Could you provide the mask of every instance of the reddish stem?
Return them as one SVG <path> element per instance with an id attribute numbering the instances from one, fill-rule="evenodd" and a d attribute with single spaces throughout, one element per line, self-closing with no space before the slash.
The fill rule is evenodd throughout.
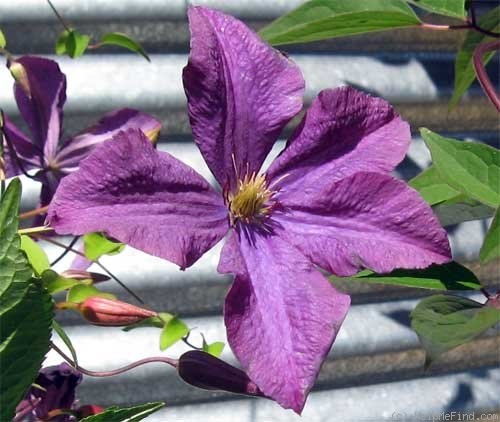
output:
<path id="1" fill-rule="evenodd" d="M 33 217 L 38 215 L 47 213 L 48 208 L 49 206 L 48 205 L 43 207 L 42 207 L 31 210 L 20 214 L 19 217 L 21 219 L 25 219 Z"/>
<path id="2" fill-rule="evenodd" d="M 495 89 L 486 71 L 483 61 L 483 56 L 490 51 L 495 51 L 500 49 L 500 40 L 494 40 L 478 45 L 474 51 L 473 56 L 473 64 L 476 75 L 484 91 L 496 109 L 500 112 L 500 98 Z"/>
<path id="3" fill-rule="evenodd" d="M 77 370 L 82 373 L 89 376 L 98 377 L 105 377 L 114 376 L 128 371 L 142 365 L 150 363 L 165 363 L 177 369 L 178 360 L 166 357 L 161 356 L 153 357 L 142 359 L 120 368 L 114 370 L 106 371 L 93 371 L 83 368 L 77 364 L 56 346 L 52 341 L 49 346 L 55 351 L 65 360 Z"/>

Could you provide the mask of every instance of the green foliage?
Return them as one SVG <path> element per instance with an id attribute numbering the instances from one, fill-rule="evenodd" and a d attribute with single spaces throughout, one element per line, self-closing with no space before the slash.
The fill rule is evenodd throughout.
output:
<path id="1" fill-rule="evenodd" d="M 37 276 L 41 275 L 44 271 L 50 268 L 50 264 L 48 258 L 46 254 L 40 246 L 28 236 L 24 235 L 21 235 L 21 244 L 20 248 L 26 253 L 28 260 L 34 271 Z"/>
<path id="2" fill-rule="evenodd" d="M 491 207 L 496 208 L 500 203 L 500 158 L 498 150 L 487 145 L 461 141 L 443 137 L 425 128 L 421 128 L 421 134 L 431 153 L 434 165 L 441 178 L 454 189 Z"/>
<path id="3" fill-rule="evenodd" d="M 203 351 L 208 353 L 216 357 L 220 356 L 225 346 L 226 345 L 222 342 L 216 342 L 209 344 L 208 345 L 203 337 L 203 345 L 202 347 Z"/>
<path id="4" fill-rule="evenodd" d="M 100 414 L 89 416 L 81 420 L 80 422 L 136 422 L 142 420 L 148 416 L 162 408 L 165 404 L 162 402 L 155 402 L 126 408 L 110 407 Z"/>
<path id="5" fill-rule="evenodd" d="M 0 48 L 5 48 L 7 44 L 5 36 L 2 30 L 0 30 Z"/>
<path id="6" fill-rule="evenodd" d="M 160 350 L 164 350 L 171 346 L 180 340 L 189 333 L 189 329 L 187 325 L 182 321 L 176 317 L 172 317 L 165 325 L 162 331 L 160 338 Z"/>
<path id="7" fill-rule="evenodd" d="M 482 263 L 486 263 L 500 256 L 500 208 L 498 208 L 496 212 L 483 244 L 480 251 L 480 259 Z"/>
<path id="8" fill-rule="evenodd" d="M 68 291 L 67 298 L 67 302 L 77 303 L 81 303 L 86 299 L 90 297 L 97 296 L 106 298 L 111 299 L 117 299 L 113 294 L 107 293 L 102 292 L 95 287 L 96 286 L 90 285 L 79 284 L 74 286 Z"/>
<path id="9" fill-rule="evenodd" d="M 50 294 L 54 294 L 71 288 L 74 286 L 81 284 L 77 280 L 66 278 L 61 276 L 53 270 L 48 269 L 44 271 L 41 277 L 42 282 L 44 286 Z"/>
<path id="10" fill-rule="evenodd" d="M 416 5 L 421 8 L 434 13 L 438 14 L 462 19 L 466 17 L 465 0 L 406 0 L 411 3 Z"/>
<path id="11" fill-rule="evenodd" d="M 473 53 L 477 46 L 483 42 L 494 39 L 474 30 L 469 30 L 465 39 L 457 53 L 455 63 L 455 75 L 454 92 L 450 102 L 450 107 L 454 107 L 458 102 L 462 96 L 476 78 L 475 72 L 473 66 Z M 499 19 L 500 15 L 500 5 L 480 18 L 478 22 L 478 26 L 484 29 L 494 31 L 500 31 L 500 25 Z M 496 52 L 487 52 L 483 58 L 483 63 L 487 64 Z"/>
<path id="12" fill-rule="evenodd" d="M 68 30 L 64 30 L 60 35 L 56 43 L 55 48 L 56 54 L 61 55 L 65 54 L 72 58 L 77 58 L 83 55 L 88 48 L 97 48 L 106 45 L 113 45 L 122 47 L 141 55 L 147 60 L 150 61 L 150 59 L 143 47 L 136 41 L 127 35 L 119 32 L 112 32 L 103 35 L 99 43 L 94 45 L 89 46 L 90 36 L 84 34 L 80 34 L 77 30 L 71 28 Z"/>
<path id="13" fill-rule="evenodd" d="M 433 265 L 425 269 L 397 269 L 387 274 L 379 274 L 366 270 L 359 273 L 353 277 L 330 277 L 333 282 L 340 279 L 348 279 L 363 282 L 396 285 L 415 288 L 420 288 L 440 290 L 473 290 L 482 288 L 479 281 L 475 275 L 465 267 L 455 262 L 451 262 L 443 265 Z"/>
<path id="14" fill-rule="evenodd" d="M 150 61 L 150 59 L 146 52 L 140 44 L 127 35 L 123 33 L 118 32 L 106 33 L 108 34 L 103 35 L 98 45 L 114 45 L 122 47 L 141 55 L 143 57 L 148 61 Z"/>
<path id="15" fill-rule="evenodd" d="M 65 331 L 59 324 L 55 319 L 52 322 L 52 327 L 59 337 L 64 343 L 69 350 L 72 356 L 73 361 L 77 364 L 78 364 L 77 354 L 69 337 Z"/>
<path id="16" fill-rule="evenodd" d="M 130 331 L 139 328 L 145 328 L 149 327 L 158 328 L 164 328 L 165 322 L 170 320 L 174 316 L 166 313 L 159 313 L 159 315 L 148 318 L 131 325 L 122 328 L 122 331 Z"/>
<path id="17" fill-rule="evenodd" d="M 279 18 L 261 30 L 260 35 L 268 42 L 275 45 L 308 42 L 337 37 L 418 25 L 420 21 L 411 8 L 402 0 L 366 0 L 362 1 L 342 0 L 312 0 L 303 4 L 289 13 Z"/>
<path id="18" fill-rule="evenodd" d="M 431 206 L 453 200 L 455 200 L 461 196 L 461 193 L 457 190 L 451 187 L 440 175 L 435 166 L 431 165 L 431 166 L 419 174 L 408 182 L 409 185 L 418 191 L 425 201 Z"/>
<path id="19" fill-rule="evenodd" d="M 0 420 L 12 420 L 16 406 L 36 377 L 42 362 L 49 348 L 53 307 L 51 298 L 46 292 L 36 281 L 31 279 L 32 269 L 29 265 L 25 255 L 20 249 L 21 240 L 17 233 L 18 225 L 19 204 L 21 195 L 21 185 L 19 179 L 14 179 L 9 185 L 1 201 L 0 218 L 0 369 L 1 386 L 0 391 Z"/>
<path id="20" fill-rule="evenodd" d="M 489 306 L 484 306 L 477 302 L 466 298 L 446 295 L 435 295 L 422 300 L 410 314 L 412 327 L 416 332 L 426 352 L 426 366 L 430 365 L 435 359 L 445 352 L 471 340 L 499 322 L 500 322 L 500 310 Z"/>
<path id="21" fill-rule="evenodd" d="M 77 58 L 83 55 L 87 48 L 90 40 L 90 37 L 87 35 L 81 34 L 74 29 L 64 30 L 60 35 L 56 43 L 55 50 L 57 55 L 62 55 L 66 54 L 72 58 Z"/>
<path id="22" fill-rule="evenodd" d="M 481 203 L 451 187 L 440 175 L 435 166 L 431 165 L 430 167 L 419 174 L 414 178 L 408 182 L 410 186 L 417 190 L 428 204 L 432 206 L 442 225 L 446 226 L 455 224 L 466 221 L 488 218 L 494 214 L 494 209 Z"/>
<path id="23" fill-rule="evenodd" d="M 101 233 L 89 233 L 84 236 L 84 244 L 85 256 L 90 260 L 95 261 L 99 259 L 102 255 L 115 255 L 121 252 L 126 246 L 122 243 L 118 242 L 114 242 L 110 240 Z"/>

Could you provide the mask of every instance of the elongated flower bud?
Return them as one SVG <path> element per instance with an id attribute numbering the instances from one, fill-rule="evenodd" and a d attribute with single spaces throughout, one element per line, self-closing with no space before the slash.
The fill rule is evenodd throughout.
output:
<path id="1" fill-rule="evenodd" d="M 105 281 L 110 280 L 110 277 L 104 274 L 97 273 L 80 270 L 69 269 L 61 273 L 61 276 L 78 280 L 86 280 L 91 279 L 93 283 L 96 283 Z"/>
<path id="2" fill-rule="evenodd" d="M 264 395 L 250 378 L 241 370 L 232 366 L 225 362 L 205 352 L 199 351 L 190 351 L 185 353 L 179 358 L 178 367 L 178 372 L 180 376 L 186 383 L 203 389 L 212 390 L 221 390 L 239 394 L 264 397 Z"/>
<path id="3" fill-rule="evenodd" d="M 9 69 L 16 82 L 21 88 L 30 99 L 31 97 L 31 91 L 28 76 L 24 67 L 22 64 L 16 61 L 10 61 L 8 64 Z"/>
<path id="4" fill-rule="evenodd" d="M 84 318 L 91 323 L 96 325 L 111 326 L 127 326 L 157 315 L 156 312 L 141 308 L 118 300 L 114 300 L 96 296 L 88 298 L 77 306 Z"/>

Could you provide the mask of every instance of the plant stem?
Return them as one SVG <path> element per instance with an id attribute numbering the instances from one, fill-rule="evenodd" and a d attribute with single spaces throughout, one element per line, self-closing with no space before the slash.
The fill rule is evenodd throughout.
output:
<path id="1" fill-rule="evenodd" d="M 129 288 L 112 273 L 102 264 L 97 260 L 95 261 L 90 261 L 96 264 L 112 278 L 125 290 L 144 306 L 147 306 L 145 302 L 134 292 Z M 85 254 L 73 248 L 63 244 L 55 240 L 42 235 L 39 235 L 38 237 L 50 243 L 70 251 L 85 258 L 86 258 Z"/>
<path id="2" fill-rule="evenodd" d="M 82 373 L 89 376 L 98 377 L 107 377 L 117 375 L 128 371 L 142 365 L 150 363 L 165 363 L 177 369 L 178 364 L 178 360 L 162 356 L 153 357 L 147 358 L 142 359 L 120 368 L 114 370 L 106 371 L 94 371 L 88 370 L 82 367 L 77 364 L 60 349 L 51 341 L 50 347 L 56 352 L 65 360 L 77 370 Z"/>
<path id="3" fill-rule="evenodd" d="M 53 231 L 53 228 L 46 226 L 39 226 L 35 227 L 32 227 L 24 229 L 19 229 L 18 232 L 19 235 L 35 235 L 40 233 L 49 232 Z"/>
<path id="4" fill-rule="evenodd" d="M 456 25 L 444 25 L 432 24 L 423 22 L 417 25 L 417 26 L 424 29 L 436 30 L 440 31 L 455 30 L 460 30 L 469 29 L 474 30 L 487 36 L 496 38 L 500 38 L 500 34 L 480 27 L 476 23 L 468 22 L 464 24 Z"/>
<path id="5" fill-rule="evenodd" d="M 79 238 L 79 236 L 75 236 L 74 238 L 62 253 L 62 254 L 58 256 L 55 260 L 50 263 L 50 265 L 51 267 L 55 265 L 63 259 L 71 250 L 78 240 Z"/>
<path id="6" fill-rule="evenodd" d="M 475 72 L 483 90 L 497 110 L 500 113 L 500 99 L 486 71 L 483 61 L 483 57 L 487 52 L 499 50 L 500 48 L 500 40 L 494 40 L 478 45 L 474 51 L 473 56 L 473 64 Z"/>
<path id="7" fill-rule="evenodd" d="M 49 205 L 42 207 L 22 213 L 19 216 L 20 219 L 25 219 L 33 217 L 41 214 L 45 214 L 47 212 Z"/>
<path id="8" fill-rule="evenodd" d="M 65 29 L 66 31 L 70 32 L 71 30 L 71 28 L 66 23 L 55 7 L 52 3 L 51 0 L 47 0 L 48 3 L 54 13 L 59 21 Z"/>

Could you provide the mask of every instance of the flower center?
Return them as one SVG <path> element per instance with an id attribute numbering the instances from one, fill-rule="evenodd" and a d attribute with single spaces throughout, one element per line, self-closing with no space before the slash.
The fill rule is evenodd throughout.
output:
<path id="1" fill-rule="evenodd" d="M 253 223 L 261 221 L 269 214 L 272 208 L 270 201 L 275 193 L 268 188 L 264 175 L 251 174 L 253 175 L 246 175 L 243 180 L 239 180 L 237 187 L 233 193 L 229 193 L 227 199 L 231 217 L 231 223 L 241 220 L 247 223 Z"/>

